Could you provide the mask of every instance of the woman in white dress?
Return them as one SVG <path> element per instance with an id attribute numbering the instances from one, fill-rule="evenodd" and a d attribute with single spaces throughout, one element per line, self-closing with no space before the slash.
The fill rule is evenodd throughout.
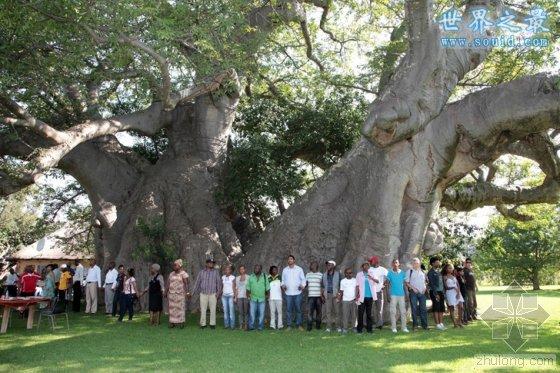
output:
<path id="1" fill-rule="evenodd" d="M 451 318 L 453 322 L 455 328 L 459 327 L 463 328 L 460 315 L 462 315 L 463 310 L 462 310 L 464 301 L 460 291 L 458 282 L 454 273 L 454 269 L 452 264 L 448 263 L 443 266 L 442 272 L 445 290 L 446 299 Z M 457 311 L 457 316 L 455 316 L 455 311 Z"/>

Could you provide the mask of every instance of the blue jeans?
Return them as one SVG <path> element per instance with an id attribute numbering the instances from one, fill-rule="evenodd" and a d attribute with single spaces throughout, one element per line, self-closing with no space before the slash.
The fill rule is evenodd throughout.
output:
<path id="1" fill-rule="evenodd" d="M 302 312 L 301 308 L 302 302 L 302 295 L 301 293 L 297 295 L 286 295 L 287 311 L 287 326 L 291 328 L 292 322 L 292 312 L 295 308 L 295 312 L 296 326 L 298 327 L 302 326 Z"/>
<path id="2" fill-rule="evenodd" d="M 224 315 L 224 324 L 225 328 L 232 328 L 232 330 L 235 326 L 235 314 L 234 299 L 233 295 L 224 295 L 222 296 L 222 300 Z"/>
<path id="3" fill-rule="evenodd" d="M 264 326 L 265 308 L 265 300 L 258 301 L 254 300 L 250 300 L 250 305 L 249 329 L 249 330 L 253 330 L 255 325 L 256 315 L 258 312 L 258 327 L 257 325 L 258 330 L 263 330 Z"/>
<path id="4" fill-rule="evenodd" d="M 413 327 L 418 327 L 418 318 L 420 318 L 422 328 L 426 329 L 428 326 L 427 318 L 426 299 L 427 299 L 424 293 L 420 294 L 412 291 L 410 293 L 411 314 L 412 314 Z"/>

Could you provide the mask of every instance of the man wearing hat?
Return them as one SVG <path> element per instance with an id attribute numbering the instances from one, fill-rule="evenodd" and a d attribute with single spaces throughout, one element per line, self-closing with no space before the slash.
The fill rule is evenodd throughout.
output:
<path id="1" fill-rule="evenodd" d="M 341 278 L 338 270 L 336 270 L 336 263 L 333 259 L 326 262 L 326 270 L 322 279 L 323 284 L 322 289 L 322 297 L 324 301 L 326 314 L 326 325 L 327 323 L 326 331 L 329 332 L 335 328 L 341 333 L 340 325 L 339 312 L 340 305 L 337 301 L 337 295 L 339 291 L 339 287 Z"/>
<path id="2" fill-rule="evenodd" d="M 221 292 L 222 288 L 222 281 L 219 272 L 214 267 L 216 262 L 209 257 L 206 261 L 206 267 L 198 274 L 194 289 L 193 294 L 200 294 L 200 308 L 201 312 L 200 319 L 200 328 L 206 328 L 207 324 L 207 318 L 206 314 L 209 307 L 210 311 L 210 328 L 215 330 L 216 322 L 216 311 L 217 299 Z"/>
<path id="3" fill-rule="evenodd" d="M 385 299 L 384 294 L 385 289 L 384 288 L 385 279 L 388 273 L 387 269 L 379 265 L 379 256 L 373 256 L 369 258 L 369 262 L 372 266 L 370 270 L 373 274 L 374 278 L 378 279 L 379 282 L 375 284 L 376 287 L 377 299 L 374 300 L 374 311 L 376 322 L 375 327 L 381 330 L 383 326 L 383 322 L 384 300 Z"/>

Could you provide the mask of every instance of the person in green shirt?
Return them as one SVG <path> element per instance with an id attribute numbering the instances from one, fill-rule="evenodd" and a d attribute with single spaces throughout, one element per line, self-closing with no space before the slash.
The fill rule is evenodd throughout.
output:
<path id="1" fill-rule="evenodd" d="M 262 266 L 258 264 L 254 266 L 254 273 L 249 276 L 246 287 L 247 295 L 250 300 L 250 309 L 249 326 L 248 330 L 255 330 L 255 321 L 258 313 L 258 324 L 257 326 L 258 330 L 262 331 L 264 327 L 264 318 L 266 297 L 270 289 L 270 286 L 266 276 L 262 272 Z"/>

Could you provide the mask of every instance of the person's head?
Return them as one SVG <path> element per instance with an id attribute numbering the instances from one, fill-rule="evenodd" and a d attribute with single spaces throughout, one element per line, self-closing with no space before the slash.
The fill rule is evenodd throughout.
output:
<path id="1" fill-rule="evenodd" d="M 207 269 L 213 269 L 215 265 L 215 261 L 213 259 L 209 258 L 207 259 L 206 260 L 205 265 Z"/>
<path id="2" fill-rule="evenodd" d="M 472 262 L 471 258 L 466 258 L 465 261 L 465 268 L 470 269 L 472 269 Z"/>
<path id="3" fill-rule="evenodd" d="M 459 277 L 463 276 L 464 272 L 464 270 L 462 266 L 458 266 L 455 268 L 456 276 Z"/>
<path id="4" fill-rule="evenodd" d="M 52 265 L 47 265 L 46 268 L 46 272 L 47 274 L 52 272 Z"/>
<path id="5" fill-rule="evenodd" d="M 150 271 L 152 275 L 160 274 L 159 273 L 161 268 L 159 264 L 155 263 L 153 263 L 150 267 Z"/>
<path id="6" fill-rule="evenodd" d="M 80 264 L 80 260 L 79 259 L 75 259 L 74 261 L 74 265 L 77 266 Z"/>
<path id="7" fill-rule="evenodd" d="M 116 262 L 113 261 L 109 262 L 108 267 L 110 270 L 114 269 L 115 267 L 115 263 Z"/>
<path id="8" fill-rule="evenodd" d="M 375 268 L 379 266 L 379 257 L 377 256 L 373 256 L 369 258 L 369 264 Z"/>
<path id="9" fill-rule="evenodd" d="M 453 265 L 451 263 L 447 263 L 443 266 L 442 270 L 442 274 L 445 276 L 446 275 L 452 275 L 453 273 Z"/>
<path id="10" fill-rule="evenodd" d="M 134 277 L 135 273 L 135 272 L 134 268 L 129 268 L 127 272 L 129 277 Z"/>
<path id="11" fill-rule="evenodd" d="M 351 268 L 347 268 L 344 270 L 344 274 L 347 279 L 348 279 L 352 278 L 353 272 Z"/>
<path id="12" fill-rule="evenodd" d="M 233 270 L 231 265 L 226 265 L 224 268 L 224 273 L 226 276 L 230 276 L 232 274 Z"/>
<path id="13" fill-rule="evenodd" d="M 35 267 L 34 265 L 30 265 L 29 268 L 29 273 L 33 273 L 35 271 Z"/>
<path id="14" fill-rule="evenodd" d="M 287 259 L 287 262 L 289 266 L 291 266 L 295 265 L 296 261 L 295 256 L 291 255 L 289 255 Z"/>
<path id="15" fill-rule="evenodd" d="M 318 270 L 318 263 L 317 261 L 313 261 L 311 262 L 309 267 L 311 272 L 317 272 Z"/>
<path id="16" fill-rule="evenodd" d="M 60 270 L 63 272 L 67 272 L 68 270 L 68 268 L 66 264 L 62 264 L 60 267 Z"/>
<path id="17" fill-rule="evenodd" d="M 14 268 L 10 267 L 9 272 L 9 273 L 13 275 L 15 272 Z M 52 270 L 52 267 L 51 268 Z"/>
<path id="18" fill-rule="evenodd" d="M 363 272 L 367 272 L 370 268 L 370 266 L 369 262 L 364 262 L 361 266 L 361 268 Z"/>
<path id="19" fill-rule="evenodd" d="M 262 270 L 262 266 L 260 264 L 256 264 L 254 267 L 254 272 L 256 275 L 260 275 Z"/>
<path id="20" fill-rule="evenodd" d="M 441 262 L 439 257 L 435 256 L 434 256 L 430 258 L 430 266 L 434 268 L 439 268 L 441 266 Z"/>
<path id="21" fill-rule="evenodd" d="M 396 271 L 399 269 L 400 265 L 400 263 L 398 259 L 393 259 L 392 262 L 392 268 L 395 272 Z"/>
<path id="22" fill-rule="evenodd" d="M 90 267 L 92 267 L 96 265 L 96 260 L 94 259 L 90 259 L 89 264 L 90 262 Z"/>
<path id="23" fill-rule="evenodd" d="M 412 259 L 412 265 L 413 269 L 417 270 L 421 268 L 421 262 L 419 258 L 416 257 Z"/>
<path id="24" fill-rule="evenodd" d="M 330 260 L 326 262 L 326 267 L 328 272 L 333 272 L 336 266 L 336 262 L 334 260 Z"/>
<path id="25" fill-rule="evenodd" d="M 275 276 L 278 275 L 278 267 L 273 265 L 269 269 L 269 273 L 271 276 Z"/>
<path id="26" fill-rule="evenodd" d="M 182 259 L 178 259 L 173 262 L 173 269 L 175 272 L 179 272 L 183 266 L 183 263 Z"/>
<path id="27" fill-rule="evenodd" d="M 123 266 L 122 264 L 118 266 L 118 271 L 120 274 L 124 274 L 125 270 L 124 264 Z"/>
<path id="28" fill-rule="evenodd" d="M 239 275 L 245 275 L 246 273 L 246 269 L 244 265 L 240 265 L 238 268 L 238 271 Z"/>

